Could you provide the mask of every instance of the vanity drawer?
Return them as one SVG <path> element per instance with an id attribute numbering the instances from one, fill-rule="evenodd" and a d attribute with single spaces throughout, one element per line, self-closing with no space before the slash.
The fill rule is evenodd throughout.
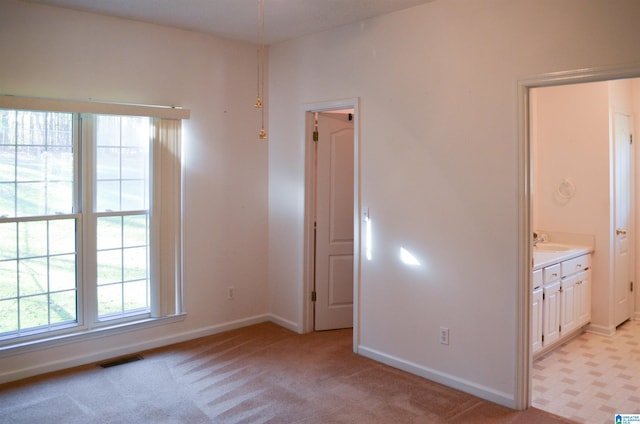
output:
<path id="1" fill-rule="evenodd" d="M 544 283 L 546 284 L 556 280 L 560 279 L 561 275 L 561 264 L 555 264 L 544 268 L 543 277 L 544 275 Z"/>
<path id="2" fill-rule="evenodd" d="M 542 269 L 538 269 L 533 272 L 533 280 L 532 278 L 533 289 L 535 289 L 543 285 L 543 271 Z"/>
<path id="3" fill-rule="evenodd" d="M 585 255 L 562 262 L 561 264 L 562 270 L 562 275 L 563 277 L 574 273 L 586 270 L 590 265 L 589 260 L 591 255 Z"/>

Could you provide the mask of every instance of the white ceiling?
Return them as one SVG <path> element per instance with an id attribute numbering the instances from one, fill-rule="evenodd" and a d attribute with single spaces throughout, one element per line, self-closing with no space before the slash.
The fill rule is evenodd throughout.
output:
<path id="1" fill-rule="evenodd" d="M 110 15 L 209 33 L 220 37 L 256 43 L 257 39 L 257 0 L 25 0 L 34 3 L 38 3 Z M 435 0 L 265 0 L 265 44 L 271 44 L 305 35 L 330 29 L 376 16 L 430 2 Z"/>

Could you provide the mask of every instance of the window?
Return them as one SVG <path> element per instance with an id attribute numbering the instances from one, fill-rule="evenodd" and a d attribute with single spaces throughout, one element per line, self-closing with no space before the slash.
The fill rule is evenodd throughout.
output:
<path id="1" fill-rule="evenodd" d="M 0 343 L 7 344 L 26 338 L 41 338 L 60 333 L 85 331 L 115 323 L 131 322 L 180 313 L 180 186 L 179 121 L 136 116 L 85 114 L 62 112 L 0 109 Z M 169 260 L 164 265 L 159 257 Z"/>

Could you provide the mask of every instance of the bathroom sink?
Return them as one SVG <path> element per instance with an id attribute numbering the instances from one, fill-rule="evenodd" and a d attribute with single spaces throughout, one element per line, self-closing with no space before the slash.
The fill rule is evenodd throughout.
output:
<path id="1" fill-rule="evenodd" d="M 575 247 L 556 243 L 539 243 L 534 246 L 534 251 L 558 252 L 571 250 L 576 248 Z"/>

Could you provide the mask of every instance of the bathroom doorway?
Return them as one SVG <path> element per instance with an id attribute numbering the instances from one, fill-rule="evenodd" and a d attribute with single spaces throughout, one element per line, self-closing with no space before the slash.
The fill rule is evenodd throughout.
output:
<path id="1" fill-rule="evenodd" d="M 537 229 L 592 234 L 596 240 L 594 270 L 598 269 L 593 278 L 597 285 L 594 289 L 594 314 L 587 330 L 605 337 L 615 333 L 618 319 L 638 319 L 640 315 L 633 309 L 637 299 L 637 291 L 631 291 L 630 285 L 626 284 L 629 311 L 627 318 L 615 317 L 615 299 L 621 299 L 622 284 L 615 286 L 615 277 L 621 275 L 620 268 L 627 269 L 629 277 L 620 277 L 633 282 L 637 252 L 633 236 L 634 228 L 639 228 L 635 214 L 637 197 L 634 192 L 640 185 L 635 183 L 634 164 L 638 162 L 632 146 L 628 171 L 623 166 L 616 168 L 623 172 L 616 174 L 614 165 L 620 165 L 622 157 L 616 157 L 615 136 L 622 133 L 619 115 L 628 116 L 629 136 L 640 122 L 640 82 L 636 79 L 625 79 L 640 77 L 640 67 L 593 72 L 579 72 L 551 75 L 521 82 L 521 99 L 523 103 L 522 138 L 524 142 L 524 158 L 525 212 L 520 216 L 525 221 L 523 239 L 528 245 L 523 249 L 527 262 L 531 263 L 532 233 Z M 581 101 L 574 95 L 565 93 L 564 100 L 558 96 L 557 101 L 566 103 L 573 114 L 579 107 L 601 117 L 599 133 L 598 146 L 587 144 L 586 139 L 593 135 L 588 129 L 578 127 L 574 122 L 562 137 L 557 147 L 573 153 L 571 166 L 564 166 L 567 157 L 563 154 L 541 162 L 538 148 L 539 136 L 537 102 L 551 92 L 556 95 L 588 87 L 592 90 L 587 96 L 600 99 L 603 103 Z M 609 197 L 623 199 L 622 187 L 614 182 L 625 180 L 632 197 L 627 197 L 630 220 L 621 226 L 615 214 L 621 210 L 621 203 L 609 203 Z M 558 195 L 558 189 L 564 184 L 576 190 L 569 200 Z M 530 374 L 523 381 L 531 383 L 535 374 L 530 346 L 528 346 Z M 616 248 L 626 247 L 626 263 L 615 260 Z M 530 303 L 531 274 L 527 272 L 527 284 L 522 291 Z M 546 409 L 532 399 L 532 391 L 526 404 Z M 566 115 L 559 112 L 557 126 L 568 120 Z M 539 200 L 545 196 L 552 207 L 546 209 Z M 531 309 L 527 304 L 525 321 L 529 322 Z M 590 119 L 582 119 L 583 127 L 594 122 Z M 547 182 L 543 185 L 537 178 L 544 174 Z M 626 89 L 629 93 L 625 102 L 621 95 Z M 579 207 L 582 201 L 592 202 L 586 207 Z"/>
<path id="2" fill-rule="evenodd" d="M 539 233 L 552 234 L 569 239 L 584 236 L 594 239 L 591 265 L 592 281 L 592 320 L 586 330 L 612 336 L 617 326 L 633 316 L 633 295 L 631 283 L 634 279 L 634 180 L 632 135 L 633 131 L 634 99 L 640 97 L 640 79 L 620 79 L 604 81 L 533 88 L 530 93 L 531 154 L 532 159 L 531 180 L 532 228 Z"/>

